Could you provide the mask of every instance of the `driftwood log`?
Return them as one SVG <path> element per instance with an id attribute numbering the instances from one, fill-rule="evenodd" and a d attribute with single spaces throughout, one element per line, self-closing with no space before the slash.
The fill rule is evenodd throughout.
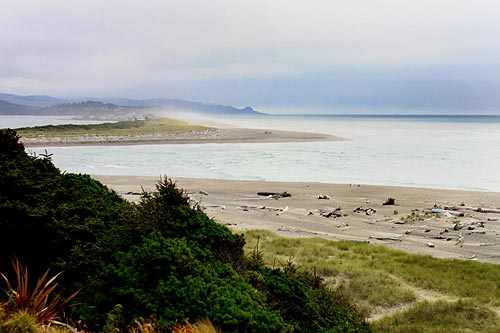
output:
<path id="1" fill-rule="evenodd" d="M 261 196 L 265 196 L 270 198 L 274 198 L 277 199 L 287 197 L 291 197 L 291 194 L 290 194 L 286 191 L 282 192 L 258 192 L 257 195 Z"/>
<path id="2" fill-rule="evenodd" d="M 500 214 L 500 209 L 485 208 L 479 207 L 458 206 L 457 206 L 454 206 L 449 209 L 455 211 L 466 210 L 478 212 L 487 213 L 495 213 Z"/>

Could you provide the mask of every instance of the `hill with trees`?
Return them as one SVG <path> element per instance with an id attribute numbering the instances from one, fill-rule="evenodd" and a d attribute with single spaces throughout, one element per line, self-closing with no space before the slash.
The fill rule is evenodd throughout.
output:
<path id="1" fill-rule="evenodd" d="M 113 115 L 117 116 L 131 113 L 140 114 L 159 112 L 183 112 L 218 115 L 222 114 L 231 115 L 245 114 L 250 115 L 259 113 L 250 107 L 238 108 L 233 106 L 210 103 L 195 102 L 178 99 L 157 98 L 138 100 L 123 98 L 104 99 L 100 98 L 88 98 L 80 100 L 64 100 L 49 96 L 39 96 L 35 95 L 25 96 L 0 93 L 0 115 L 53 115 L 87 117 L 108 116 Z"/>

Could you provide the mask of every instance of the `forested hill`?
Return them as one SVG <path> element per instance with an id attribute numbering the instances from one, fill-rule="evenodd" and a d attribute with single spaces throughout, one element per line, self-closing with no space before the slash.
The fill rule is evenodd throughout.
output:
<path id="1" fill-rule="evenodd" d="M 136 112 L 137 113 L 150 113 L 164 110 L 165 111 L 187 112 L 205 114 L 260 114 L 251 107 L 238 108 L 233 106 L 189 101 L 177 99 L 154 98 L 154 99 L 137 100 L 125 98 L 105 99 L 99 99 L 95 98 L 89 99 L 68 101 L 48 96 L 38 96 L 34 95 L 26 96 L 0 93 L 0 115 L 54 115 L 77 116 L 95 116 L 100 114 Z"/>

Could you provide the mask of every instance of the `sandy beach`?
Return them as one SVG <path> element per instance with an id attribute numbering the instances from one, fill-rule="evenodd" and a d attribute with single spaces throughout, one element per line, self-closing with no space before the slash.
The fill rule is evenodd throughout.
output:
<path id="1" fill-rule="evenodd" d="M 395 249 L 442 258 L 448 258 L 500 263 L 500 193 L 490 192 L 463 191 L 350 184 L 297 183 L 203 179 L 172 178 L 185 191 L 193 201 L 199 203 L 207 215 L 237 232 L 254 229 L 265 229 L 286 237 L 322 237 L 333 240 L 351 240 L 383 245 Z M 153 191 L 160 177 L 114 176 L 94 175 L 92 176 L 130 201 L 138 201 L 142 190 Z M 390 197 L 396 200 L 394 205 L 384 205 Z M 437 213 L 431 214 L 433 207 Z"/>

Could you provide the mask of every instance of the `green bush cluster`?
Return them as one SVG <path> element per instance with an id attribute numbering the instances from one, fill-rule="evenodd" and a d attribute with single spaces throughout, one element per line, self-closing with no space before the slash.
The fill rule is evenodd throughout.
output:
<path id="1" fill-rule="evenodd" d="M 245 239 L 212 220 L 198 208 L 191 205 L 187 196 L 169 179 L 160 179 L 155 192 L 143 193 L 142 200 L 137 204 L 129 203 L 88 175 L 64 173 L 53 165 L 49 155 L 35 156 L 27 154 L 16 133 L 11 130 L 0 130 L 0 272 L 9 273 L 11 260 L 15 254 L 33 273 L 45 271 L 48 266 L 64 271 L 62 283 L 68 292 L 82 288 L 77 301 L 80 305 L 73 308 L 69 320 L 84 320 L 89 331 L 126 331 L 127 324 L 146 318 L 157 323 L 162 327 L 171 327 L 187 318 L 191 320 L 208 318 L 224 332 L 370 332 L 370 328 L 356 310 L 341 295 L 326 289 L 316 274 L 301 272 L 292 265 L 279 269 L 266 267 L 256 254 L 248 258 L 244 252 Z"/>

